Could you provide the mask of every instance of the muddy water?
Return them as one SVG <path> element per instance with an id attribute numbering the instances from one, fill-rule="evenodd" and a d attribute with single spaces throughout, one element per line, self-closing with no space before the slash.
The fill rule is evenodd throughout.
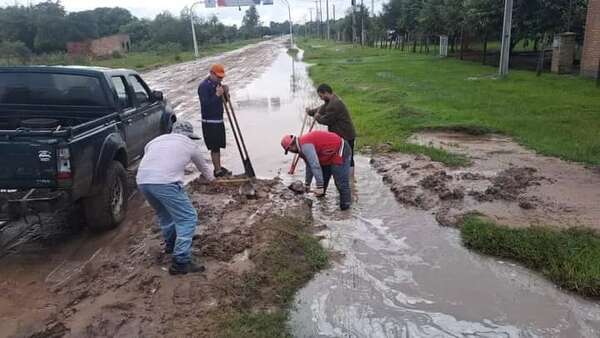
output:
<path id="1" fill-rule="evenodd" d="M 559 290 L 536 274 L 514 264 L 475 254 L 461 247 L 458 230 L 439 227 L 432 215 L 424 211 L 402 207 L 364 157 L 358 157 L 357 167 L 356 202 L 350 213 L 337 211 L 337 194 L 332 192 L 326 200 L 316 202 L 314 210 L 317 221 L 327 225 L 323 245 L 342 254 L 343 258 L 333 264 L 332 268 L 320 274 L 297 295 L 297 306 L 290 323 L 295 335 L 302 337 L 597 337 L 600 333 L 600 305 Z M 301 123 L 303 107 L 316 103 L 312 84 L 308 78 L 306 64 L 295 62 L 281 50 L 271 67 L 236 95 L 238 115 L 250 146 L 252 158 L 259 175 L 272 176 L 280 173 L 285 180 L 292 180 L 286 173 L 290 158 L 282 156 L 278 143 L 281 133 L 288 131 L 296 132 Z"/>
<path id="2" fill-rule="evenodd" d="M 357 164 L 356 202 L 350 212 L 337 212 L 337 195 L 334 190 L 327 199 L 315 203 L 314 211 L 317 221 L 326 225 L 324 245 L 342 254 L 342 258 L 332 264 L 330 269 L 320 274 L 297 295 L 297 309 L 293 314 L 290 324 L 297 337 L 537 337 L 598 337 L 600 330 L 600 307 L 596 304 L 558 290 L 553 285 L 527 270 L 509 263 L 471 253 L 462 247 L 456 230 L 439 227 L 433 217 L 425 211 L 408 209 L 399 205 L 365 158 L 359 156 Z M 273 41 L 216 57 L 156 70 L 145 75 L 153 87 L 164 90 L 180 116 L 198 122 L 198 110 L 195 89 L 211 62 L 224 62 L 230 69 L 228 79 L 238 116 L 258 175 L 271 177 L 280 173 L 288 181 L 300 177 L 303 170 L 301 165 L 297 176 L 292 178 L 286 174 L 291 158 L 283 155 L 278 144 L 282 133 L 299 131 L 304 106 L 316 104 L 314 87 L 308 78 L 305 64 L 293 61 L 285 52 L 281 42 Z M 18 307 L 19 311 L 3 315 L 11 320 L 0 325 L 7 332 L 18 332 L 18 327 L 37 319 L 42 320 L 53 311 L 47 300 L 51 297 L 45 287 L 45 278 L 62 279 L 71 275 L 69 266 L 78 260 L 86 261 L 96 253 L 96 249 L 126 242 L 137 230 L 123 227 L 100 238 L 79 240 L 41 262 L 38 256 L 29 264 L 13 259 L 2 262 L 0 290 L 10 295 L 11 311 Z M 241 166 L 231 134 L 224 160 L 226 165 L 240 172 Z"/>
<path id="3" fill-rule="evenodd" d="M 217 56 L 162 68 L 147 73 L 143 76 L 153 88 L 164 91 L 179 118 L 191 121 L 197 129 L 201 130 L 201 120 L 198 100 L 196 92 L 199 82 L 205 78 L 212 63 L 224 63 L 226 70 L 226 76 L 223 83 L 229 86 L 234 109 L 255 170 L 258 176 L 271 178 L 282 171 L 287 173 L 289 161 L 283 154 L 279 145 L 283 132 L 298 133 L 302 121 L 305 104 L 318 104 L 312 83 L 307 76 L 307 65 L 296 61 L 286 54 L 285 41 L 281 39 L 274 39 Z M 237 174 L 244 171 L 229 123 L 226 119 L 227 137 L 227 149 L 221 153 L 223 164 Z"/>
<path id="4" fill-rule="evenodd" d="M 458 230 L 439 227 L 433 216 L 423 211 L 401 207 L 364 157 L 358 160 L 357 202 L 349 216 L 338 213 L 320 212 L 317 219 L 329 227 L 325 244 L 344 255 L 341 261 L 333 264 L 332 269 L 322 273 L 297 295 L 298 304 L 291 325 L 298 337 L 324 336 L 333 337 L 598 337 L 600 331 L 600 306 L 556 289 L 552 284 L 524 268 L 470 252 L 461 246 Z M 330 199 L 321 211 L 331 211 L 336 202 Z"/>

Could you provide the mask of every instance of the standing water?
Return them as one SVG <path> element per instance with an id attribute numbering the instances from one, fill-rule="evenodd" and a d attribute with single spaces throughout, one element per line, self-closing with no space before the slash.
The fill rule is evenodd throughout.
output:
<path id="1" fill-rule="evenodd" d="M 600 333 L 600 305 L 560 290 L 537 274 L 514 264 L 479 255 L 461 247 L 459 231 L 438 226 L 432 215 L 424 211 L 402 207 L 364 157 L 358 157 L 354 207 L 350 212 L 337 211 L 337 193 L 332 188 L 328 198 L 315 204 L 315 220 L 328 226 L 323 243 L 327 248 L 339 253 L 342 258 L 334 262 L 329 270 L 322 272 L 297 295 L 297 303 L 290 322 L 294 335 L 302 337 L 598 337 Z M 279 143 L 281 135 L 286 132 L 297 133 L 302 121 L 304 108 L 318 104 L 312 83 L 308 77 L 306 64 L 295 61 L 282 49 L 270 68 L 244 89 L 237 91 L 235 97 L 238 117 L 258 175 L 271 177 L 278 174 L 291 180 L 287 173 L 292 156 L 284 157 Z M 240 172 L 241 166 L 235 155 L 226 160 Z"/>

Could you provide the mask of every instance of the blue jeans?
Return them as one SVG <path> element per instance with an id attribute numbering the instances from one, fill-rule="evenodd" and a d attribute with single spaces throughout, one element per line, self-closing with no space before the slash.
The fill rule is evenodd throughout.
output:
<path id="1" fill-rule="evenodd" d="M 179 264 L 188 264 L 191 260 L 191 252 L 192 240 L 198 220 L 196 211 L 182 185 L 178 183 L 170 184 L 143 184 L 139 185 L 139 189 L 156 212 L 162 234 L 166 244 L 167 250 L 173 249 L 173 257 L 175 262 Z"/>
<path id="2" fill-rule="evenodd" d="M 331 177 L 333 176 L 335 184 L 340 194 L 340 207 L 344 209 L 348 208 L 351 204 L 350 172 L 352 157 L 352 152 L 350 146 L 347 142 L 344 142 L 343 159 L 343 163 L 340 165 L 336 165 L 322 166 L 324 184 L 324 188 L 327 189 Z"/>

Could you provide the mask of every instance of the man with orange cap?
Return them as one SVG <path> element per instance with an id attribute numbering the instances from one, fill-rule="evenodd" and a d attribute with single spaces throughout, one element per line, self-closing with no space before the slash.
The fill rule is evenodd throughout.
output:
<path id="1" fill-rule="evenodd" d="M 210 73 L 208 77 L 201 82 L 198 88 L 198 94 L 200 102 L 202 119 L 202 128 L 205 144 L 211 153 L 211 157 L 214 168 L 214 177 L 230 176 L 231 172 L 221 165 L 220 149 L 226 148 L 226 137 L 223 116 L 224 109 L 223 104 L 223 97 L 228 94 L 228 87 L 221 84 L 225 74 L 224 66 L 220 64 L 213 64 L 210 69 Z"/>
<path id="2" fill-rule="evenodd" d="M 348 210 L 351 204 L 351 191 L 349 181 L 349 176 L 352 152 L 349 143 L 333 132 L 323 131 L 314 131 L 299 137 L 291 135 L 284 135 L 280 143 L 284 149 L 285 153 L 289 152 L 298 153 L 300 157 L 305 161 L 306 168 L 305 185 L 309 188 L 314 177 L 316 181 L 316 189 L 314 192 L 318 198 L 324 195 L 332 175 L 340 195 L 340 206 L 342 210 Z"/>

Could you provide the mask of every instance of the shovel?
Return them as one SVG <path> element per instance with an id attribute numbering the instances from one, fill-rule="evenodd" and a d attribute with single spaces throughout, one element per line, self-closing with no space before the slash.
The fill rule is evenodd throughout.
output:
<path id="1" fill-rule="evenodd" d="M 293 158 L 291 166 L 289 172 L 288 170 L 288 174 L 293 175 L 295 172 L 296 167 L 300 159 L 299 154 L 295 154 Z M 310 133 L 313 129 L 315 125 L 316 121 L 314 118 L 309 128 L 308 133 Z M 303 135 L 304 128 L 306 120 L 305 118 L 301 131 L 299 137 Z"/>
<path id="2" fill-rule="evenodd" d="M 224 100 L 223 104 L 229 121 L 230 121 L 231 127 L 236 143 L 238 149 L 241 157 L 246 175 L 250 178 L 255 178 L 256 176 L 251 162 L 248 153 L 245 143 L 243 139 L 242 135 L 230 98 L 229 93 L 225 93 L 223 96 Z"/>

